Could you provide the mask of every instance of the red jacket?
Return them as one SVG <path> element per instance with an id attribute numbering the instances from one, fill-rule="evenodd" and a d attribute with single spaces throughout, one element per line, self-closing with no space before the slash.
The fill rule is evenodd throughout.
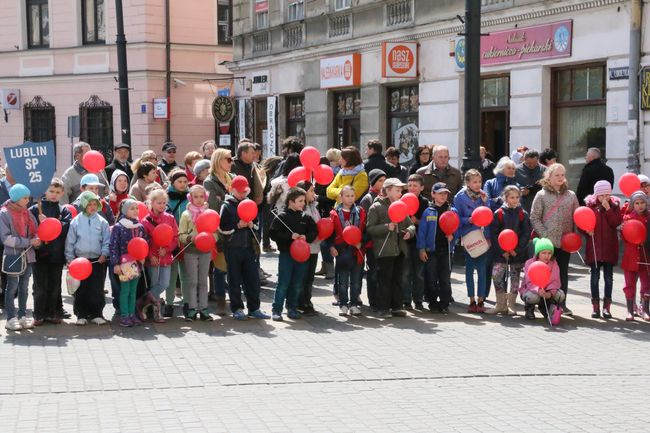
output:
<path id="1" fill-rule="evenodd" d="M 617 228 L 622 222 L 622 216 L 619 199 L 613 196 L 610 199 L 610 209 L 606 211 L 595 196 L 588 196 L 585 200 L 585 205 L 593 210 L 596 216 L 596 226 L 594 230 L 594 237 L 597 261 L 616 265 L 619 253 L 618 244 L 618 235 Z M 586 263 L 590 266 L 594 261 L 594 249 L 591 235 L 586 237 Z"/>
<path id="2" fill-rule="evenodd" d="M 173 260 L 172 253 L 178 246 L 178 227 L 175 219 L 171 214 L 164 212 L 155 217 L 151 211 L 141 222 L 147 235 L 151 239 L 148 257 L 148 262 L 152 256 L 158 257 L 159 261 L 159 266 L 170 266 Z M 173 229 L 173 235 L 172 239 L 168 245 L 161 247 L 154 244 L 152 235 L 154 228 L 158 225 L 163 223 L 167 224 Z M 160 256 L 160 249 L 163 248 L 166 250 L 164 255 Z"/>
<path id="3" fill-rule="evenodd" d="M 641 245 L 636 245 L 626 241 L 623 236 L 624 246 L 624 251 L 621 266 L 623 270 L 634 272 L 650 272 L 650 267 L 646 265 L 639 265 L 638 262 L 648 263 L 649 256 L 648 251 L 643 244 Z M 624 215 L 623 216 L 623 226 L 625 222 L 634 219 L 641 221 L 647 227 L 648 215 L 647 211 L 644 215 L 638 215 L 635 211 L 631 211 Z"/>
<path id="4" fill-rule="evenodd" d="M 334 240 L 334 247 L 340 252 L 350 247 L 343 238 L 343 232 L 344 228 L 351 224 L 349 221 L 344 221 L 342 217 L 339 216 L 337 209 L 341 209 L 339 204 L 336 208 L 330 211 L 330 217 L 333 222 L 334 228 L 334 232 L 333 236 Z M 359 221 L 357 225 L 361 231 L 362 235 L 362 245 L 360 249 L 353 248 L 357 261 L 357 263 L 362 264 L 364 260 L 365 249 L 368 245 L 364 242 L 367 216 L 365 210 L 361 207 L 355 205 L 359 213 Z"/>

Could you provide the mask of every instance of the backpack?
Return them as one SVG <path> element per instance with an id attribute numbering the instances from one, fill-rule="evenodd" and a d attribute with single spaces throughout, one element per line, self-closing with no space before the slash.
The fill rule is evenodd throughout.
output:
<path id="1" fill-rule="evenodd" d="M 503 231 L 503 219 L 504 219 L 503 215 L 504 213 L 502 208 L 500 208 L 496 211 L 497 217 L 497 219 L 499 223 L 499 231 Z M 520 206 L 519 208 L 518 217 L 520 224 L 524 221 L 524 212 L 522 207 Z"/>

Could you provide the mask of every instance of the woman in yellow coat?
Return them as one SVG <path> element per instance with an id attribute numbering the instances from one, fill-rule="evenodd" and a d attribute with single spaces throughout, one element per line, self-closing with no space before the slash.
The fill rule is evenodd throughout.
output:
<path id="1" fill-rule="evenodd" d="M 327 188 L 327 197 L 331 200 L 335 200 L 338 205 L 340 201 L 340 193 L 342 188 L 347 185 L 351 185 L 355 192 L 355 201 L 359 201 L 366 193 L 369 187 L 368 176 L 364 169 L 360 153 L 358 149 L 350 146 L 342 149 L 340 160 L 341 169 L 332 182 Z"/>

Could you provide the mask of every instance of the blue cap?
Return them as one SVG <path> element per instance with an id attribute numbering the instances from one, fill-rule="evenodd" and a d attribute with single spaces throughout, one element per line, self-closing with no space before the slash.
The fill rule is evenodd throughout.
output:
<path id="1" fill-rule="evenodd" d="M 9 195 L 12 202 L 16 202 L 20 200 L 25 197 L 30 197 L 31 193 L 29 189 L 24 185 L 16 183 L 12 186 L 9 191 Z"/>
<path id="2" fill-rule="evenodd" d="M 80 186 L 103 186 L 103 185 L 99 180 L 98 176 L 94 174 L 90 173 L 88 173 L 81 178 L 80 182 Z"/>
<path id="3" fill-rule="evenodd" d="M 445 192 L 450 193 L 450 191 L 447 187 L 446 183 L 442 182 L 437 182 L 439 183 L 434 184 L 432 188 L 432 192 L 435 193 Z"/>

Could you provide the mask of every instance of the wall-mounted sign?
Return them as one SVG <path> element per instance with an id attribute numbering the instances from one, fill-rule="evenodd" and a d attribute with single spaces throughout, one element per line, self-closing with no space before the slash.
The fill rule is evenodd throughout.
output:
<path id="1" fill-rule="evenodd" d="M 269 7 L 268 0 L 255 0 L 255 13 L 267 11 Z"/>
<path id="2" fill-rule="evenodd" d="M 629 79 L 629 68 L 628 66 L 624 66 L 622 67 L 613 67 L 609 68 L 609 79 L 612 80 L 624 80 Z"/>
<path id="3" fill-rule="evenodd" d="M 361 82 L 361 55 L 357 53 L 353 54 L 328 58 L 320 59 L 320 89 L 355 86 L 360 86 Z"/>
<path id="4" fill-rule="evenodd" d="M 267 137 L 266 148 L 266 157 L 276 155 L 276 109 L 277 99 L 274 95 L 267 98 L 267 128 L 266 133 Z"/>
<path id="5" fill-rule="evenodd" d="M 535 60 L 565 57 L 570 57 L 572 49 L 572 19 L 559 22 L 490 33 L 489 35 L 481 38 L 481 65 L 486 66 L 530 61 Z"/>
<path id="6" fill-rule="evenodd" d="M 222 147 L 226 147 L 230 148 L 231 146 L 231 135 L 229 134 L 220 134 L 219 137 L 219 146 Z"/>
<path id="7" fill-rule="evenodd" d="M 270 87 L 269 71 L 261 71 L 252 73 L 252 79 L 251 94 L 254 96 L 259 96 L 268 95 L 270 92 Z"/>
<path id="8" fill-rule="evenodd" d="M 643 67 L 640 73 L 641 77 L 641 109 L 646 110 L 650 109 L 650 67 Z"/>
<path id="9" fill-rule="evenodd" d="M 0 91 L 0 101 L 5 110 L 10 110 L 8 109 L 21 110 L 20 103 L 20 90 L 16 89 L 2 88 Z"/>
<path id="10" fill-rule="evenodd" d="M 418 42 L 402 42 L 398 43 L 388 42 L 382 42 L 382 77 L 387 78 L 417 78 L 418 74 Z"/>
<path id="11" fill-rule="evenodd" d="M 170 117 L 169 102 L 169 98 L 154 98 L 153 103 L 153 119 L 163 119 L 168 120 Z"/>
<path id="12" fill-rule="evenodd" d="M 465 67 L 465 37 L 458 37 L 455 39 L 454 50 L 454 55 L 455 69 L 458 71 L 464 71 Z"/>
<path id="13" fill-rule="evenodd" d="M 218 96 L 213 100 L 212 107 L 212 114 L 214 118 L 217 122 L 223 123 L 227 123 L 231 121 L 234 116 L 235 112 L 235 108 L 233 99 L 229 97 L 225 96 Z"/>
<path id="14" fill-rule="evenodd" d="M 238 99 L 238 120 L 239 136 L 239 140 L 240 140 L 246 137 L 246 99 Z"/>

